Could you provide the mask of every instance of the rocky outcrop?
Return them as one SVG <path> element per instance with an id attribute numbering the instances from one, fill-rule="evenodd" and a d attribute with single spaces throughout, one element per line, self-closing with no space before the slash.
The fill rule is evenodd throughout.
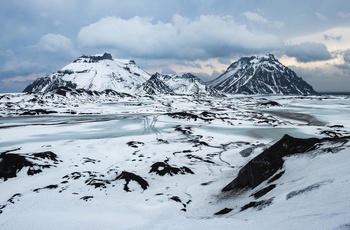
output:
<path id="1" fill-rule="evenodd" d="M 60 163 L 56 154 L 50 151 L 40 152 L 31 154 L 27 154 L 9 153 L 13 151 L 7 151 L 0 153 L 0 179 L 8 180 L 6 179 L 17 177 L 18 172 L 20 172 L 23 168 L 27 168 L 27 175 L 31 176 L 38 173 L 41 173 L 44 168 L 57 167 L 54 165 Z"/>
<path id="2" fill-rule="evenodd" d="M 230 183 L 221 190 L 225 192 L 231 191 L 235 191 L 248 188 L 254 188 L 264 181 L 268 180 L 271 177 L 283 167 L 284 161 L 283 157 L 288 156 L 293 154 L 302 153 L 315 149 L 317 146 L 316 144 L 328 140 L 326 139 L 310 138 L 306 139 L 296 138 L 290 136 L 286 134 L 280 140 L 247 163 L 239 172 L 236 178 Z"/>

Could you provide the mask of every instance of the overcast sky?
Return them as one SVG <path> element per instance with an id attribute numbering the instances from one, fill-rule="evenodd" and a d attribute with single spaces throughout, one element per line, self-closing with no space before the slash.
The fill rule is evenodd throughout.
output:
<path id="1" fill-rule="evenodd" d="M 9 92 L 21 92 L 27 84 L 39 77 L 44 76 L 58 70 L 83 54 L 97 54 L 108 52 L 115 58 L 134 59 L 141 68 L 152 74 L 158 71 L 162 73 L 191 72 L 207 81 L 218 76 L 233 62 L 244 56 L 272 53 L 284 64 L 292 69 L 301 77 L 313 86 L 316 91 L 350 91 L 350 0 L 191 0 L 10 0 L 0 0 L 0 93 Z"/>

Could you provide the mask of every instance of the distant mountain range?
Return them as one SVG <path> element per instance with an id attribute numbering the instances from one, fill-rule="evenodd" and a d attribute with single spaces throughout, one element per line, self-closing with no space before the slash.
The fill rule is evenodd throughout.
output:
<path id="1" fill-rule="evenodd" d="M 148 94 L 175 94 L 179 95 L 183 94 L 188 95 L 198 95 L 203 94 L 214 95 L 218 95 L 217 91 L 204 83 L 201 79 L 189 73 L 181 74 L 174 74 L 168 75 L 157 73 L 153 75 L 148 81 L 143 84 L 143 90 Z"/>
<path id="2" fill-rule="evenodd" d="M 83 55 L 71 63 L 54 73 L 45 77 L 39 78 L 27 86 L 23 92 L 46 92 L 54 90 L 60 87 L 68 87 L 74 89 L 82 89 L 95 91 L 112 90 L 122 93 L 135 94 L 163 94 L 186 95 L 209 95 L 214 96 L 222 93 L 265 94 L 304 94 L 308 95 L 316 93 L 311 86 L 295 74 L 295 72 L 281 64 L 272 54 L 248 57 L 244 57 L 229 66 L 227 70 L 217 78 L 209 82 L 205 83 L 199 78 L 189 73 L 179 74 L 163 74 L 157 73 L 151 76 L 150 74 L 142 70 L 133 60 L 117 59 L 113 59 L 110 54 L 106 53 L 98 55 Z"/>

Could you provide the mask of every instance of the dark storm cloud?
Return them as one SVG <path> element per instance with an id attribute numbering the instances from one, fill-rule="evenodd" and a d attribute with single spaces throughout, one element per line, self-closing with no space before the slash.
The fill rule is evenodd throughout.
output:
<path id="1" fill-rule="evenodd" d="M 350 64 L 350 49 L 349 49 L 343 52 L 343 59 L 345 63 Z"/>
<path id="2" fill-rule="evenodd" d="M 295 57 L 297 61 L 302 62 L 306 62 L 321 61 L 328 60 L 332 58 L 332 56 L 325 45 L 323 44 L 312 42 L 306 42 L 302 43 L 300 43 L 300 44 L 287 46 L 286 52 L 284 53 L 290 57 Z"/>

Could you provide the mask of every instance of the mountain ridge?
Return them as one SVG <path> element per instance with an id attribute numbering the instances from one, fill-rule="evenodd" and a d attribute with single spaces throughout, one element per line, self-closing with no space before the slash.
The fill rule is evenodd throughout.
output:
<path id="1" fill-rule="evenodd" d="M 273 54 L 259 55 L 248 57 L 243 57 L 229 66 L 224 73 L 212 80 L 205 83 L 198 77 L 190 73 L 172 74 L 164 74 L 156 73 L 152 75 L 141 69 L 133 60 L 121 59 L 113 59 L 111 54 L 106 53 L 94 55 L 82 55 L 61 69 L 48 76 L 40 78 L 34 81 L 25 88 L 23 92 L 48 92 L 56 89 L 60 87 L 68 87 L 74 89 L 82 89 L 95 91 L 112 90 L 122 93 L 135 94 L 148 94 L 152 95 L 156 94 L 185 95 L 205 95 L 218 96 L 224 93 L 233 94 L 269 94 L 292 95 L 312 95 L 317 94 L 313 87 L 299 77 L 294 71 L 280 63 Z"/>
<path id="2" fill-rule="evenodd" d="M 144 82 L 142 89 L 148 94 L 159 94 L 194 95 L 218 95 L 219 93 L 214 89 L 207 85 L 198 77 L 190 73 L 174 74 L 165 74 L 155 73 L 145 84 Z"/>

